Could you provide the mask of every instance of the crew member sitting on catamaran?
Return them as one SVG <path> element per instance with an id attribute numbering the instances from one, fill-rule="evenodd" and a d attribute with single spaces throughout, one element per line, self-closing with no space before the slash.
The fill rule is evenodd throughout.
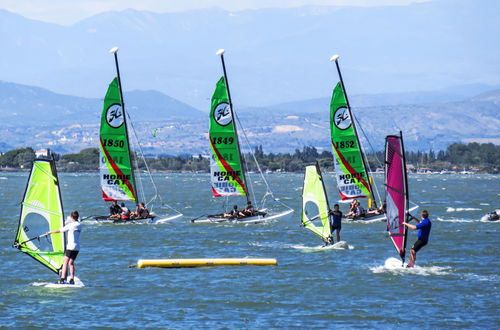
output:
<path id="1" fill-rule="evenodd" d="M 330 210 L 329 213 L 330 227 L 332 238 L 333 241 L 333 231 L 336 231 L 337 242 L 340 242 L 341 221 L 342 217 L 342 213 L 339 209 L 339 205 L 335 203 L 334 208 L 334 210 Z"/>
<path id="2" fill-rule="evenodd" d="M 234 218 L 238 217 L 238 216 L 240 212 L 238 211 L 238 207 L 237 205 L 233 205 L 233 209 L 228 213 L 224 213 L 224 217 L 227 218 Z"/>
<path id="3" fill-rule="evenodd" d="M 130 219 L 146 219 L 149 217 L 150 213 L 148 209 L 146 207 L 144 202 L 141 202 L 140 205 L 136 206 L 136 210 L 135 212 L 131 212 L 130 217 Z"/>
<path id="4" fill-rule="evenodd" d="M 74 284 L 75 270 L 74 262 L 79 252 L 80 248 L 79 239 L 82 228 L 81 224 L 79 221 L 79 215 L 78 211 L 73 211 L 69 217 L 67 218 L 65 226 L 59 229 L 52 231 L 47 232 L 46 235 L 50 235 L 56 233 L 61 233 L 68 232 L 67 239 L 66 249 L 65 250 L 62 268 L 60 272 L 60 278 L 59 283 L 66 283 L 68 268 L 68 264 L 69 266 L 70 278 L 68 284 Z"/>
<path id="5" fill-rule="evenodd" d="M 432 224 L 429 218 L 429 214 L 427 210 L 423 210 L 421 213 L 421 221 L 414 217 L 410 215 L 412 219 L 415 219 L 418 223 L 417 225 L 413 225 L 403 222 L 403 225 L 413 230 L 418 230 L 417 240 L 414 244 L 411 249 L 411 254 L 410 261 L 407 266 L 409 268 L 414 266 L 416 258 L 416 253 L 423 247 L 428 243 L 430 233 Z"/>
<path id="6" fill-rule="evenodd" d="M 247 205 L 245 209 L 243 211 L 239 212 L 239 214 L 241 217 L 245 217 L 252 216 L 254 213 L 254 208 L 251 201 L 247 201 Z"/>
<path id="7" fill-rule="evenodd" d="M 110 211 L 110 217 L 116 217 L 118 218 L 121 213 L 121 209 L 117 202 L 117 200 L 114 200 L 112 204 L 109 209 Z"/>
<path id="8" fill-rule="evenodd" d="M 126 220 L 130 219 L 131 212 L 130 211 L 125 205 L 122 201 L 121 206 L 121 212 L 120 217 L 122 220 Z"/>

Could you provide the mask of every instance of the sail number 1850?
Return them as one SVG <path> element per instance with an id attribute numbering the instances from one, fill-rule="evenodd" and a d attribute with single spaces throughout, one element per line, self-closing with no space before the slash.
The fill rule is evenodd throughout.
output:
<path id="1" fill-rule="evenodd" d="M 122 140 L 107 139 L 103 139 L 103 142 L 104 146 L 111 147 L 123 148 L 124 146 L 124 141 Z"/>

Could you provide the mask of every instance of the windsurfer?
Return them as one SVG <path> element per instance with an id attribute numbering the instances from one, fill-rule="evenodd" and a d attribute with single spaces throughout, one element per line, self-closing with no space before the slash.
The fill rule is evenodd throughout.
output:
<path id="1" fill-rule="evenodd" d="M 412 219 L 415 219 L 418 223 L 417 225 L 413 225 L 405 222 L 402 224 L 413 230 L 418 230 L 417 240 L 412 247 L 410 252 L 411 254 L 410 261 L 407 266 L 409 268 L 414 266 L 416 258 L 416 253 L 423 247 L 428 243 L 430 233 L 432 224 L 429 218 L 429 214 L 427 210 L 423 210 L 421 213 L 421 220 L 418 220 L 417 218 L 410 215 Z"/>
<path id="2" fill-rule="evenodd" d="M 75 270 L 74 262 L 79 252 L 80 248 L 79 238 L 82 227 L 79 221 L 79 215 L 78 211 L 73 211 L 69 217 L 67 218 L 65 226 L 59 229 L 52 231 L 47 232 L 46 235 L 50 235 L 56 233 L 61 233 L 68 232 L 66 248 L 64 254 L 63 264 L 60 273 L 60 278 L 59 283 L 66 283 L 68 268 L 69 265 L 70 278 L 68 284 L 74 284 Z"/>
<path id="3" fill-rule="evenodd" d="M 335 203 L 334 208 L 334 209 L 329 211 L 330 224 L 332 239 L 333 242 L 333 231 L 336 231 L 336 234 L 337 242 L 340 242 L 341 221 L 342 217 L 342 213 L 339 209 L 339 205 Z"/>
<path id="4" fill-rule="evenodd" d="M 121 212 L 121 209 L 117 202 L 117 200 L 114 200 L 112 204 L 109 209 L 110 211 L 110 217 L 114 217 L 118 218 Z"/>

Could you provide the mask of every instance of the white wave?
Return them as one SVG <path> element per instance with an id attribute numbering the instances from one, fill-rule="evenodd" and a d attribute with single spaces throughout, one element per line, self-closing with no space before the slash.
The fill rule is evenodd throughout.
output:
<path id="1" fill-rule="evenodd" d="M 380 266 L 370 267 L 369 268 L 372 272 L 376 274 L 381 273 L 391 273 L 397 275 L 406 275 L 411 274 L 427 276 L 432 275 L 444 275 L 449 274 L 451 269 L 450 267 L 428 266 L 420 266 L 416 265 L 411 268 L 406 268 L 406 264 L 402 265 L 401 260 L 391 257 L 386 260 L 384 264 Z"/>
<path id="2" fill-rule="evenodd" d="M 480 203 L 480 205 L 484 206 L 488 206 L 491 204 L 487 203 Z"/>
<path id="3" fill-rule="evenodd" d="M 0 180 L 6 180 L 9 178 L 5 177 L 0 177 Z"/>
<path id="4" fill-rule="evenodd" d="M 306 246 L 301 244 L 297 245 L 290 245 L 291 248 L 302 250 L 304 252 L 314 252 L 330 250 L 334 249 L 337 250 L 353 250 L 354 246 L 350 245 L 346 242 L 345 241 L 341 241 L 331 245 L 327 246 L 323 245 L 313 246 Z"/>
<path id="5" fill-rule="evenodd" d="M 444 219 L 439 217 L 438 216 L 437 221 L 447 222 L 464 223 L 469 223 L 474 222 L 477 220 L 463 219 Z"/>
<path id="6" fill-rule="evenodd" d="M 494 275 L 483 275 L 471 274 L 465 277 L 475 280 L 481 281 L 496 282 L 500 280 L 500 276 L 498 275 L 492 274 Z"/>
<path id="7" fill-rule="evenodd" d="M 446 212 L 455 212 L 472 211 L 477 211 L 482 209 L 476 208 L 458 208 L 448 207 L 446 210 Z"/>

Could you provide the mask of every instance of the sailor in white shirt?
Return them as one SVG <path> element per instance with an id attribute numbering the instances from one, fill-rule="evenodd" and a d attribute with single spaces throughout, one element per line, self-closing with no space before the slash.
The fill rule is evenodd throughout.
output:
<path id="1" fill-rule="evenodd" d="M 74 262 L 79 252 L 80 248 L 79 238 L 82 227 L 81 223 L 79 221 L 79 215 L 78 211 L 73 211 L 69 217 L 67 218 L 65 226 L 59 229 L 45 233 L 48 235 L 55 233 L 62 233 L 67 232 L 67 242 L 64 257 L 62 268 L 60 271 L 60 283 L 66 283 L 68 267 L 69 266 L 70 275 L 69 284 L 74 284 L 75 269 Z"/>

